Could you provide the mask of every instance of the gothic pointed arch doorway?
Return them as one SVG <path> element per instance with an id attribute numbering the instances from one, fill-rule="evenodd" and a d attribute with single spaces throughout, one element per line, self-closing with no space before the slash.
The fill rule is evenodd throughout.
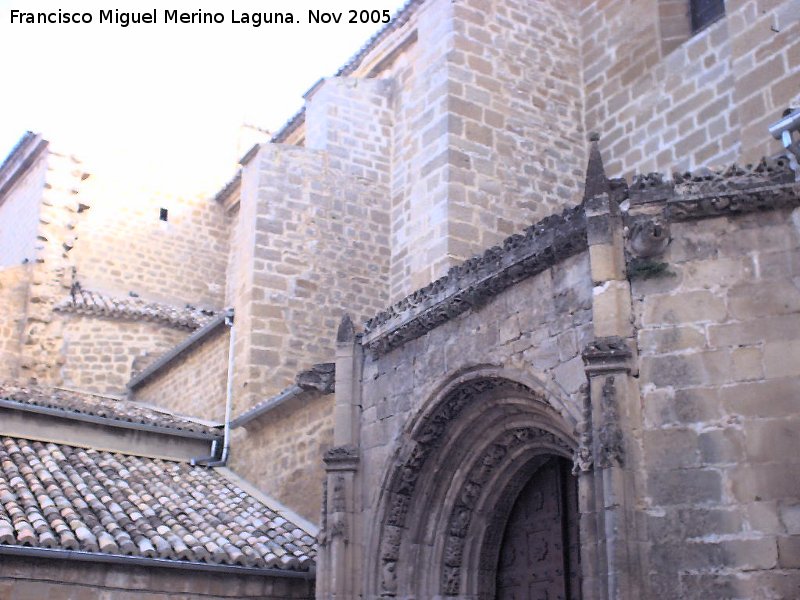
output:
<path id="1" fill-rule="evenodd" d="M 497 377 L 482 377 L 454 386 L 413 424 L 405 436 L 384 486 L 383 513 L 378 532 L 376 586 L 379 597 L 416 598 L 460 598 L 474 600 L 542 598 L 549 600 L 579 598 L 578 563 L 569 558 L 578 554 L 576 487 L 568 466 L 575 447 L 572 423 L 539 393 L 527 386 Z M 549 517 L 554 521 L 547 531 L 520 542 L 513 534 L 505 535 L 509 525 L 516 532 L 518 518 L 517 501 L 526 502 L 532 497 L 548 497 L 541 507 L 559 506 Z M 519 584 L 538 596 L 524 595 L 506 585 L 518 575 L 509 569 L 509 553 L 535 558 L 542 554 L 541 544 L 546 545 L 548 557 L 563 553 L 560 564 L 549 566 L 546 575 L 536 574 L 533 581 Z M 540 593 L 534 583 L 549 577 L 553 582 Z"/>
<path id="2" fill-rule="evenodd" d="M 570 462 L 559 456 L 549 456 L 524 470 L 533 472 L 516 497 L 506 519 L 498 554 L 495 575 L 495 599 L 500 600 L 580 600 L 580 549 L 578 531 L 578 518 L 577 479 L 572 475 Z M 501 521 L 505 515 L 497 514 L 496 519 Z M 513 495 L 513 489 L 508 492 Z"/>

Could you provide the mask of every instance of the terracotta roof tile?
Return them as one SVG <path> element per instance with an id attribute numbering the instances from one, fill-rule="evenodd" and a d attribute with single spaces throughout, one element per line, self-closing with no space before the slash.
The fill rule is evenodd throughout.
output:
<path id="1" fill-rule="evenodd" d="M 200 328 L 211 320 L 218 313 L 214 311 L 195 308 L 188 305 L 182 308 L 153 302 L 147 302 L 137 297 L 115 298 L 104 294 L 83 289 L 75 285 L 70 295 L 55 306 L 53 310 L 65 312 L 160 322 L 176 327 L 194 330 Z"/>
<path id="2" fill-rule="evenodd" d="M 131 401 L 117 400 L 85 393 L 70 392 L 35 386 L 24 387 L 0 382 L 0 400 L 61 412 L 65 416 L 97 417 L 125 423 L 170 429 L 188 434 L 197 434 L 203 436 L 216 437 L 220 435 L 220 429 L 195 420 L 190 417 L 177 415 Z"/>
<path id="3" fill-rule="evenodd" d="M 261 502 L 212 469 L 190 466 L 184 463 L 145 458 L 2 436 L 0 440 L 0 544 L 73 550 L 210 564 L 307 571 L 313 564 L 317 548 L 314 537 Z"/>

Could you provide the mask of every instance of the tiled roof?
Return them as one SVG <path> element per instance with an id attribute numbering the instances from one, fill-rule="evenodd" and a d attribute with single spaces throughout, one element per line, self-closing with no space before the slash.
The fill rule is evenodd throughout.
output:
<path id="1" fill-rule="evenodd" d="M 138 457 L 2 436 L 0 440 L 0 544 L 38 548 L 49 548 L 174 561 L 187 564 L 234 565 L 267 569 L 306 571 L 312 566 L 316 551 L 315 540 L 309 533 L 287 520 L 214 470 L 164 460 Z"/>
<path id="2" fill-rule="evenodd" d="M 136 297 L 114 298 L 101 293 L 84 290 L 79 286 L 75 286 L 70 295 L 55 306 L 55 310 L 65 312 L 152 321 L 194 330 L 204 325 L 216 315 L 215 311 L 204 310 L 189 306 L 182 308 L 158 303 L 148 302 Z"/>
<path id="3" fill-rule="evenodd" d="M 190 418 L 176 415 L 134 402 L 112 399 L 88 394 L 48 389 L 34 386 L 24 387 L 0 383 L 0 402 L 11 402 L 36 409 L 40 409 L 66 417 L 103 419 L 150 428 L 167 429 L 197 436 L 216 437 L 220 435 L 219 429 L 196 421 Z"/>

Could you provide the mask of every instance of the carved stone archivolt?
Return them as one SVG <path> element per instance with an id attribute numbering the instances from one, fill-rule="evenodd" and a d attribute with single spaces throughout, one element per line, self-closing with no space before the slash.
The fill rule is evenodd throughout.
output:
<path id="1" fill-rule="evenodd" d="M 536 427 L 525 427 L 509 430 L 499 439 L 489 445 L 471 469 L 448 521 L 448 537 L 445 543 L 444 568 L 442 572 L 441 593 L 446 596 L 457 596 L 461 590 L 462 568 L 466 539 L 478 498 L 484 486 L 502 466 L 506 458 L 517 448 L 523 445 L 554 449 L 568 456 L 573 454 L 572 446 L 552 432 Z"/>
<path id="2" fill-rule="evenodd" d="M 458 418 L 469 403 L 489 393 L 506 392 L 511 396 L 536 397 L 532 390 L 523 385 L 500 378 L 484 378 L 463 383 L 445 396 L 441 403 L 415 427 L 389 481 L 387 504 L 380 544 L 380 594 L 389 598 L 397 593 L 397 569 L 404 535 L 407 530 L 407 519 L 418 484 L 427 462 L 446 437 L 449 428 Z M 465 542 L 476 506 L 486 485 L 511 454 L 523 446 L 547 448 L 551 452 L 566 456 L 573 455 L 573 446 L 553 432 L 538 427 L 517 427 L 506 431 L 486 447 L 470 468 L 469 473 L 458 491 L 454 505 L 448 517 L 441 575 L 441 594 L 454 595 L 459 593 Z"/>

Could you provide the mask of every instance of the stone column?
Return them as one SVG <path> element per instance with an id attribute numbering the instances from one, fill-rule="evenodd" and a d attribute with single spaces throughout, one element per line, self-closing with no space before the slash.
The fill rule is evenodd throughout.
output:
<path id="1" fill-rule="evenodd" d="M 336 372 L 334 422 L 334 447 L 325 454 L 326 477 L 319 554 L 316 598 L 346 600 L 358 598 L 358 593 L 361 553 L 355 515 L 360 509 L 357 502 L 356 489 L 360 451 L 359 446 L 360 374 L 363 355 L 359 338 L 355 336 L 354 328 L 349 316 L 345 314 L 338 329 L 336 348 Z"/>
<path id="2" fill-rule="evenodd" d="M 589 536 L 585 557 L 587 570 L 584 585 L 584 597 L 588 599 L 617 600 L 641 597 L 635 526 L 635 466 L 638 454 L 634 434 L 639 428 L 640 419 L 638 386 L 632 376 L 634 357 L 631 293 L 625 270 L 623 227 L 620 211 L 604 173 L 595 137 L 587 175 L 587 187 L 584 205 L 586 211 L 589 252 L 593 285 L 593 312 L 594 338 L 582 351 L 588 382 L 589 398 L 583 426 L 582 442 L 576 457 L 576 470 L 582 478 L 581 512 L 585 515 L 582 532 Z"/>

